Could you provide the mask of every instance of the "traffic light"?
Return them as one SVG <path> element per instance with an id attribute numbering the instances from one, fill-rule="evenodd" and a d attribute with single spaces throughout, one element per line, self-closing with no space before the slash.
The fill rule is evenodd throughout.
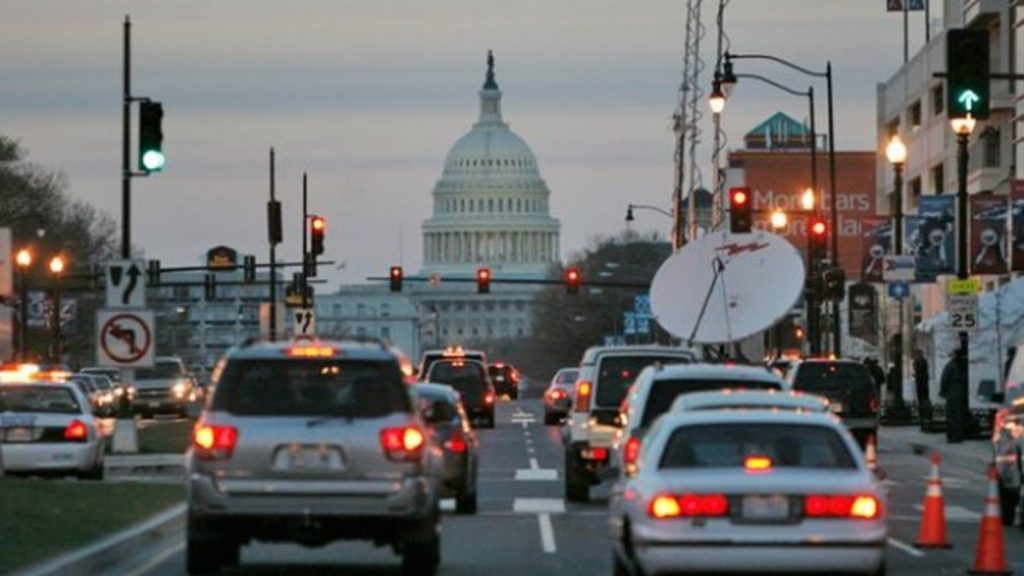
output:
<path id="1" fill-rule="evenodd" d="M 404 272 L 402 266 L 392 266 L 390 269 L 390 290 L 393 292 L 400 292 L 402 288 Z"/>
<path id="2" fill-rule="evenodd" d="M 479 294 L 486 294 L 490 292 L 491 272 L 489 268 L 479 268 L 476 274 L 477 290 Z"/>
<path id="3" fill-rule="evenodd" d="M 166 159 L 162 151 L 162 121 L 163 115 L 162 104 L 158 102 L 142 101 L 140 107 L 139 151 L 138 156 L 139 169 L 147 173 L 161 171 L 164 167 Z"/>
<path id="4" fill-rule="evenodd" d="M 160 283 L 161 265 L 160 260 L 152 259 L 147 262 L 147 272 L 150 286 L 154 286 Z"/>
<path id="5" fill-rule="evenodd" d="M 311 253 L 304 254 L 303 265 L 303 274 L 308 278 L 313 278 L 317 276 L 317 261 L 315 255 Z"/>
<path id="6" fill-rule="evenodd" d="M 256 257 L 253 255 L 244 255 L 244 272 L 243 279 L 244 283 L 249 284 L 253 283 L 256 279 Z"/>
<path id="7" fill-rule="evenodd" d="M 750 233 L 752 225 L 752 198 L 751 189 L 746 187 L 735 187 L 730 189 L 729 193 L 730 213 L 730 229 L 732 233 Z"/>
<path id="8" fill-rule="evenodd" d="M 326 222 L 325 217 L 313 215 L 310 220 L 311 247 L 310 251 L 315 257 L 324 253 L 324 235 L 326 228 Z"/>
<path id="9" fill-rule="evenodd" d="M 826 299 L 837 301 L 842 301 L 845 296 L 845 271 L 841 268 L 832 267 L 825 271 L 824 276 L 824 295 Z"/>
<path id="10" fill-rule="evenodd" d="M 818 263 L 826 255 L 829 235 L 828 225 L 825 219 L 820 217 L 811 217 L 808 222 L 809 246 L 811 253 L 812 266 Z"/>
<path id="11" fill-rule="evenodd" d="M 989 115 L 989 32 L 985 29 L 949 29 L 947 33 L 947 75 L 946 92 L 947 114 L 950 119 L 971 117 L 977 119 L 986 119 Z"/>
<path id="12" fill-rule="evenodd" d="M 564 280 L 566 287 L 566 292 L 569 294 L 578 294 L 582 278 L 579 268 L 575 267 L 568 267 L 564 273 Z"/>

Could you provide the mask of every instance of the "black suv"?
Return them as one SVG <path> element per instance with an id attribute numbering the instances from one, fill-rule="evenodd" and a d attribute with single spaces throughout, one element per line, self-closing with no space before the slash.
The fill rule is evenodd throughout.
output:
<path id="1" fill-rule="evenodd" d="M 495 428 L 495 390 L 484 364 L 477 361 L 457 359 L 446 359 L 434 362 L 426 375 L 426 382 L 438 384 L 447 384 L 460 393 L 464 407 L 470 418 L 475 422 L 482 421 L 480 426 L 484 428 Z"/>
<path id="2" fill-rule="evenodd" d="M 827 398 L 830 402 L 830 411 L 840 417 L 862 447 L 866 446 L 868 439 L 877 436 L 879 409 L 879 393 L 876 384 L 867 367 L 859 361 L 845 359 L 805 359 L 794 364 L 787 373 L 787 380 L 792 384 L 792 389 L 816 394 Z"/>
<path id="3" fill-rule="evenodd" d="M 518 390 L 520 378 L 519 372 L 512 366 L 504 363 L 495 363 L 488 366 L 488 373 L 494 385 L 496 393 L 500 396 L 508 395 L 511 400 L 516 400 L 518 397 Z"/>

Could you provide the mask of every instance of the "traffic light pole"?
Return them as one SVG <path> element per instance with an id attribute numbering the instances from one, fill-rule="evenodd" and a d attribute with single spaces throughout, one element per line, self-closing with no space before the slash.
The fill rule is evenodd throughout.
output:
<path id="1" fill-rule="evenodd" d="M 274 231 L 279 225 L 279 211 L 277 214 L 278 222 L 274 222 L 273 208 L 269 208 L 268 213 L 269 267 L 269 340 L 274 343 L 277 333 L 277 316 L 276 312 L 277 306 L 276 257 L 276 245 L 278 240 Z M 270 207 L 274 206 L 276 202 L 275 193 L 275 152 L 272 146 L 270 152 Z"/>
<path id="2" fill-rule="evenodd" d="M 303 172 L 302 191 L 302 260 L 303 264 L 301 289 L 302 307 L 305 309 L 310 306 L 307 299 L 308 285 L 308 263 L 309 257 L 307 239 L 308 201 L 307 172 Z"/>
<path id="3" fill-rule="evenodd" d="M 947 440 L 952 443 L 960 442 L 965 438 L 969 407 L 967 389 L 969 385 L 969 349 L 968 332 L 959 331 L 959 340 L 962 370 L 953 372 L 959 375 L 960 381 L 950 383 L 948 402 L 952 410 L 947 410 Z M 958 255 L 957 276 L 962 281 L 968 278 L 968 213 L 967 208 L 968 198 L 967 183 L 969 155 L 968 150 L 969 132 L 957 133 L 958 187 L 957 191 L 958 211 L 957 225 L 958 229 Z M 954 357 L 953 362 L 959 361 Z"/>
<path id="4" fill-rule="evenodd" d="M 129 259 L 131 255 L 131 228 L 130 224 L 131 208 L 131 179 L 132 175 L 130 167 L 130 126 L 131 104 L 132 100 L 130 86 L 130 17 L 126 15 L 124 23 L 123 52 L 124 63 L 123 76 L 123 119 L 122 134 L 123 138 L 122 151 L 122 242 L 121 251 L 123 259 Z"/>

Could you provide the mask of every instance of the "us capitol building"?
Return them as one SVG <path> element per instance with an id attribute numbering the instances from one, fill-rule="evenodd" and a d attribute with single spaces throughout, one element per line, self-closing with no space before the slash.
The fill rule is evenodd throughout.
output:
<path id="1" fill-rule="evenodd" d="M 545 279 L 552 265 L 559 262 L 559 221 L 549 215 L 550 191 L 540 175 L 535 156 L 524 140 L 510 130 L 501 113 L 502 93 L 495 79 L 493 55 L 488 54 L 486 79 L 479 93 L 479 118 L 470 131 L 457 140 L 446 157 L 442 173 L 433 190 L 433 215 L 423 222 L 423 268 L 415 275 L 435 278 L 431 283 L 405 282 L 402 293 L 390 293 L 387 284 L 345 286 L 333 294 L 317 295 L 318 332 L 325 336 L 376 336 L 391 340 L 415 358 L 422 349 L 453 344 L 485 346 L 489 340 L 522 338 L 531 334 L 532 302 L 541 285 L 499 283 L 503 279 Z M 479 267 L 489 267 L 492 277 L 491 294 L 478 294 L 474 278 Z M 454 278 L 473 280 L 468 282 L 450 282 Z"/>

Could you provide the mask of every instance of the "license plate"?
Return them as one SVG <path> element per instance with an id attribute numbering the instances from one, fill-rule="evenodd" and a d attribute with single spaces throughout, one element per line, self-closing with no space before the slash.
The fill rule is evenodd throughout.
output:
<path id="1" fill-rule="evenodd" d="M 843 412 L 844 408 L 843 404 L 841 403 L 834 403 L 836 402 L 829 404 L 829 410 L 833 413 L 839 413 Z"/>
<path id="2" fill-rule="evenodd" d="M 7 428 L 5 436 L 5 440 L 8 442 L 30 442 L 32 439 L 32 430 L 28 428 Z"/>
<path id="3" fill-rule="evenodd" d="M 158 401 L 150 401 L 148 404 L 150 408 L 157 408 L 160 406 L 160 402 Z"/>
<path id="4" fill-rule="evenodd" d="M 272 467 L 276 470 L 296 472 L 312 472 L 339 471 L 343 469 L 344 463 L 340 451 L 336 448 L 324 446 L 291 446 L 277 450 Z"/>
<path id="5" fill-rule="evenodd" d="M 789 500 L 786 496 L 776 495 L 770 496 L 744 496 L 742 500 L 742 516 L 744 519 L 761 521 L 770 520 L 783 520 L 789 518 Z"/>

